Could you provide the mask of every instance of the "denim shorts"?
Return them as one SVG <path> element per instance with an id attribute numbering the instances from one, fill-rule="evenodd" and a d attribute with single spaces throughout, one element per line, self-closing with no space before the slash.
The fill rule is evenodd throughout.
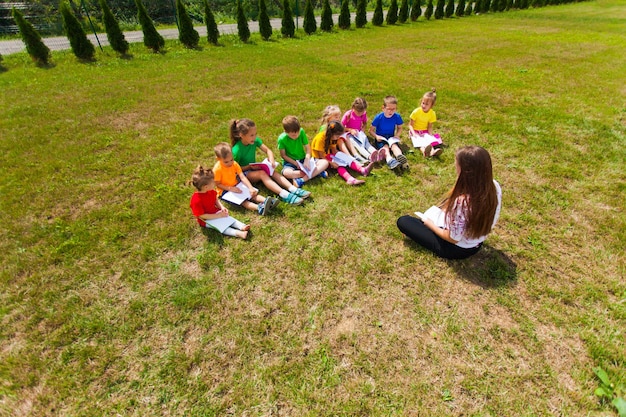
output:
<path id="1" fill-rule="evenodd" d="M 285 169 L 290 168 L 294 170 L 300 170 L 300 166 L 296 166 L 286 161 L 283 162 L 283 167 L 281 173 L 281 174 L 284 173 Z M 302 161 L 299 162 L 303 162 L 303 159 Z"/>

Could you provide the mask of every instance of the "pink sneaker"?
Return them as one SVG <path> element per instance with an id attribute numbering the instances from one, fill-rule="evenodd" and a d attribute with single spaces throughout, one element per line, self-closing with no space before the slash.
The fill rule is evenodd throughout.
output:
<path id="1" fill-rule="evenodd" d="M 375 163 L 381 161 L 382 157 L 381 153 L 379 150 L 375 150 L 371 153 L 370 157 L 370 161 L 373 163 Z"/>

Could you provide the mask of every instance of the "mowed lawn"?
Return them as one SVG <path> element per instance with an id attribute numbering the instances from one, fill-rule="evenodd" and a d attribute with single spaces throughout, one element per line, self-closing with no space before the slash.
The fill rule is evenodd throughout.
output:
<path id="1" fill-rule="evenodd" d="M 626 148 L 626 8 L 621 0 L 601 0 L 529 10 L 362 29 L 262 42 L 256 33 L 248 45 L 224 36 L 222 46 L 188 50 L 169 40 L 164 54 L 150 54 L 141 43 L 132 46 L 130 59 L 120 59 L 108 48 L 91 64 L 78 63 L 70 52 L 54 52 L 52 69 L 36 68 L 25 53 L 5 56 L 0 75 L 0 266 L 0 416 L 92 415 L 285 416 L 616 416 L 615 408 L 593 395 L 599 383 L 592 368 L 602 367 L 617 387 L 626 385 L 625 174 Z M 294 113 L 312 138 L 325 105 L 338 104 L 345 111 L 357 95 L 368 99 L 370 122 L 387 94 L 396 94 L 405 122 L 425 91 L 437 88 L 437 127 L 448 146 L 440 159 L 425 160 L 419 152 L 408 153 L 411 170 L 400 177 L 380 166 L 362 187 L 349 187 L 336 175 L 306 185 L 314 196 L 301 208 L 282 204 L 267 218 L 233 207 L 232 214 L 252 225 L 251 239 L 243 241 L 200 230 L 189 212 L 190 176 L 196 164 L 213 165 L 213 145 L 228 140 L 228 120 L 247 117 L 257 122 L 260 136 L 275 153 L 283 116 Z M 483 145 L 492 154 L 495 175 L 504 191 L 502 217 L 480 254 L 466 261 L 442 261 L 401 237 L 394 223 L 399 216 L 435 205 L 454 182 L 454 149 L 467 144 Z"/>

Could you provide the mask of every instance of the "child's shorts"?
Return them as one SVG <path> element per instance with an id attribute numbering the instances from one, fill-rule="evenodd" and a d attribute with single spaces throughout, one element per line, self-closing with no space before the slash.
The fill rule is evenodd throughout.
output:
<path id="1" fill-rule="evenodd" d="M 288 168 L 290 168 L 294 170 L 300 170 L 300 166 L 296 166 L 286 161 L 283 162 L 283 167 L 281 171 L 281 174 L 284 174 L 284 171 Z M 302 162 L 305 160 L 303 159 L 298 162 Z"/>

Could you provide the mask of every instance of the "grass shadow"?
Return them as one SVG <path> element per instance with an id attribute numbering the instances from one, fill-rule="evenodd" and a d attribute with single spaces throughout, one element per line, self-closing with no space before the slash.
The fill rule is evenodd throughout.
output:
<path id="1" fill-rule="evenodd" d="M 0 73 L 3 73 L 8 71 L 8 69 L 1 64 L 0 65 Z"/>
<path id="2" fill-rule="evenodd" d="M 210 228 L 203 227 L 201 230 L 202 233 L 206 238 L 209 243 L 215 244 L 220 248 L 224 245 L 224 241 L 225 235 L 222 234 L 217 230 Z"/>
<path id="3" fill-rule="evenodd" d="M 484 288 L 495 288 L 507 286 L 514 286 L 517 282 L 517 265 L 503 252 L 485 243 L 481 250 L 475 255 L 463 260 L 447 260 L 448 265 L 455 270 L 457 274 L 467 280 Z"/>

